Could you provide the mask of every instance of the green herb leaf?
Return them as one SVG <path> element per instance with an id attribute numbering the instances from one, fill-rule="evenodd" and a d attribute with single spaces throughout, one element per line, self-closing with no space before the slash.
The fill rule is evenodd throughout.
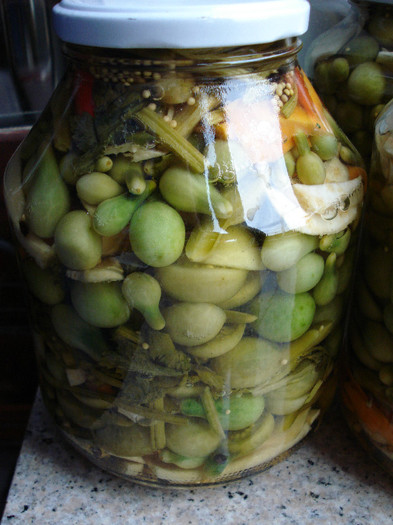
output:
<path id="1" fill-rule="evenodd" d="M 85 113 L 83 115 L 73 118 L 71 122 L 72 136 L 72 140 L 76 149 L 83 154 L 73 162 L 73 168 L 76 176 L 91 172 L 94 168 L 95 162 L 98 157 L 104 154 L 105 148 L 110 144 L 114 143 L 114 136 L 118 133 L 128 134 L 127 125 L 127 121 L 133 117 L 135 113 L 143 107 L 143 103 L 140 93 L 133 91 L 130 91 L 119 94 L 116 98 L 107 100 L 104 99 L 103 103 L 96 108 L 94 117 Z"/>
<path id="2" fill-rule="evenodd" d="M 149 354 L 153 361 L 157 361 L 162 364 L 171 368 L 185 372 L 191 370 L 191 359 L 184 352 L 177 350 L 169 334 L 156 331 L 150 331 L 148 338 L 149 350 Z"/>

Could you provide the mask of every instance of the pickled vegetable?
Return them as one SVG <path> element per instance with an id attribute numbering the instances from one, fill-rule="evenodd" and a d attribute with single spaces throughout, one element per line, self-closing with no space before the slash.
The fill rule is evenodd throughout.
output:
<path id="1" fill-rule="evenodd" d="M 185 239 L 185 227 L 180 215 L 171 207 L 159 202 L 151 202 L 143 205 L 135 212 L 131 220 L 129 232 L 130 240 L 132 249 L 139 259 L 148 264 L 154 267 L 160 267 L 167 266 L 175 262 L 180 256 L 183 250 Z"/>
<path id="2" fill-rule="evenodd" d="M 25 211 L 26 217 L 26 222 L 31 232 L 41 238 L 52 237 L 59 220 L 69 211 L 70 205 L 70 197 L 67 187 L 61 177 L 53 149 L 50 147 L 41 152 L 37 159 L 34 158 L 34 162 L 32 170 L 25 179 L 26 197 Z"/>

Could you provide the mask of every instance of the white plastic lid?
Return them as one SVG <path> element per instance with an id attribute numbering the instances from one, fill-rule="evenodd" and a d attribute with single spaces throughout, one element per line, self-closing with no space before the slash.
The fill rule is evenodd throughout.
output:
<path id="1" fill-rule="evenodd" d="M 307 32 L 309 13 L 309 4 L 307 0 L 63 0 L 53 8 L 54 26 L 55 30 L 61 40 L 71 43 L 90 46 L 113 48 L 199 48 L 243 45 L 273 42 L 284 38 L 297 36 Z"/>

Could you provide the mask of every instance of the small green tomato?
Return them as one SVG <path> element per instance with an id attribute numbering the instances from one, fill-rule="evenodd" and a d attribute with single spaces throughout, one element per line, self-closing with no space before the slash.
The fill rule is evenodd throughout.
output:
<path id="1" fill-rule="evenodd" d="M 185 241 L 185 227 L 182 218 L 176 210 L 167 204 L 160 202 L 148 202 L 140 207 L 134 214 L 131 220 L 129 234 L 131 245 L 133 250 L 139 259 L 150 266 L 157 267 L 167 266 L 175 262 L 182 253 Z"/>

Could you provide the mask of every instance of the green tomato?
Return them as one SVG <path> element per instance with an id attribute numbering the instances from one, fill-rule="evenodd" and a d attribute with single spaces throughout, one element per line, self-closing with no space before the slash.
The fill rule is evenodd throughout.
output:
<path id="1" fill-rule="evenodd" d="M 356 103 L 363 105 L 370 106 L 378 104 L 381 102 L 385 90 L 386 80 L 380 65 L 374 62 L 364 62 L 356 67 L 352 72 L 348 80 L 347 88 L 349 97 Z"/>
<path id="2" fill-rule="evenodd" d="M 254 300 L 250 306 L 251 312 L 259 317 L 252 325 L 255 330 L 260 336 L 272 341 L 281 343 L 293 341 L 305 333 L 312 323 L 316 307 L 314 299 L 309 293 L 299 293 L 294 295 L 280 292 L 272 293 L 263 293 Z"/>
<path id="3" fill-rule="evenodd" d="M 93 326 L 107 328 L 118 326 L 126 322 L 130 315 L 130 310 L 121 290 L 121 286 L 118 282 L 100 283 L 86 283 L 75 281 L 71 288 L 71 298 L 73 306 L 82 319 Z"/>
<path id="4" fill-rule="evenodd" d="M 313 151 L 324 161 L 329 160 L 337 156 L 338 152 L 338 142 L 334 134 L 327 133 L 327 134 L 311 136 L 310 140 Z"/>
<path id="5" fill-rule="evenodd" d="M 343 53 L 348 62 L 352 66 L 356 66 L 364 62 L 371 61 L 375 59 L 377 55 L 379 50 L 379 46 L 377 41 L 373 37 L 369 35 L 360 35 L 348 42 L 344 49 Z"/>
<path id="6" fill-rule="evenodd" d="M 178 212 L 170 206 L 161 202 L 148 202 L 140 207 L 134 214 L 131 220 L 129 234 L 131 245 L 133 250 L 139 259 L 150 266 L 157 267 L 167 266 L 175 262 L 182 253 L 185 241 L 185 227 L 182 219 Z"/>

